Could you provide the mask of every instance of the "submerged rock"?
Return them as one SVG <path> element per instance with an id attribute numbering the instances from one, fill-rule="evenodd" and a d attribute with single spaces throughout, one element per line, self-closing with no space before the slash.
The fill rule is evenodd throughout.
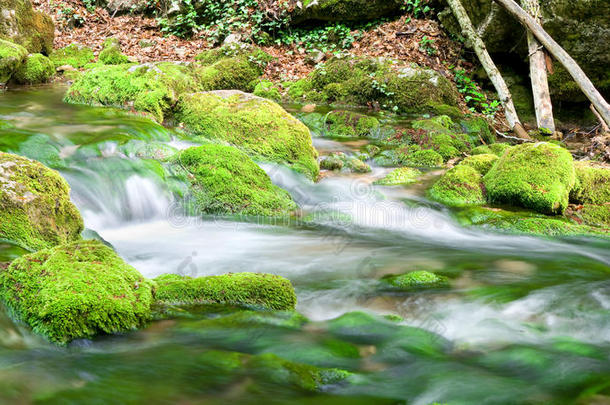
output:
<path id="1" fill-rule="evenodd" d="M 432 187 L 427 194 L 434 200 L 449 206 L 457 207 L 475 205 L 481 205 L 486 203 L 485 189 L 482 182 L 483 176 L 474 167 L 467 165 L 461 164 L 446 172 Z"/>
<path id="2" fill-rule="evenodd" d="M 297 300 L 296 294 L 290 281 L 282 277 L 270 274 L 252 273 L 231 273 L 222 275 L 192 278 L 192 277 L 167 274 L 154 278 L 155 286 L 154 296 L 157 303 L 175 305 L 210 304 L 217 304 L 245 306 L 276 310 L 294 310 Z"/>
<path id="3" fill-rule="evenodd" d="M 484 177 L 484 182 L 490 203 L 501 203 L 533 209 L 539 212 L 547 214 L 562 214 L 567 207 L 569 194 L 576 181 L 575 171 L 572 157 L 569 151 L 553 144 L 547 143 L 517 145 L 505 153 Z"/>
<path id="4" fill-rule="evenodd" d="M 25 47 L 29 53 L 42 53 L 48 55 L 52 52 L 53 48 L 54 34 L 54 26 L 50 17 L 41 11 L 35 11 L 32 6 L 30 0 L 0 0 L 0 39 L 11 41 Z"/>
<path id="5" fill-rule="evenodd" d="M 71 44 L 63 48 L 54 51 L 49 57 L 56 67 L 66 66 L 68 65 L 78 69 L 83 67 L 94 60 L 94 55 L 92 50 L 84 45 L 76 44 Z"/>
<path id="6" fill-rule="evenodd" d="M 143 325 L 151 316 L 150 307 L 152 300 L 152 283 L 144 278 L 137 270 L 127 264 L 110 248 L 97 241 L 79 241 L 36 252 L 17 259 L 0 275 L 0 296 L 13 315 L 31 326 L 34 331 L 57 343 L 64 344 L 76 339 L 89 338 L 102 333 L 111 334 L 133 330 Z"/>
<path id="7" fill-rule="evenodd" d="M 180 153 L 176 162 L 187 172 L 199 213 L 275 216 L 287 216 L 298 207 L 287 192 L 274 185 L 267 174 L 243 152 L 233 147 L 214 144 L 209 144 L 203 146 L 190 148 Z"/>
<path id="8" fill-rule="evenodd" d="M 254 158 L 286 165 L 312 179 L 316 179 L 318 175 L 317 151 L 313 148 L 310 134 L 307 127 L 274 102 L 239 91 L 214 91 L 182 95 L 178 103 L 176 117 L 185 127 L 188 132 L 204 138 L 220 140 L 237 146 Z"/>
<path id="9" fill-rule="evenodd" d="M 55 171 L 50 169 L 37 162 L 16 155 L 0 152 L 0 239 L 8 241 L 30 250 L 36 250 L 60 244 L 78 240 L 83 229 L 83 221 L 77 209 L 70 200 L 68 183 Z"/>
<path id="10" fill-rule="evenodd" d="M 42 54 L 29 54 L 24 63 L 14 72 L 14 80 L 21 84 L 37 84 L 46 82 L 55 74 L 55 67 L 52 61 Z"/>
<path id="11" fill-rule="evenodd" d="M 388 284 L 394 288 L 406 291 L 435 288 L 446 288 L 450 286 L 448 278 L 426 271 L 415 271 L 400 275 L 385 276 L 381 281 Z"/>
<path id="12" fill-rule="evenodd" d="M 25 60 L 29 52 L 23 47 L 14 43 L 0 39 L 0 84 L 7 83 L 13 75 L 21 66 Z"/>

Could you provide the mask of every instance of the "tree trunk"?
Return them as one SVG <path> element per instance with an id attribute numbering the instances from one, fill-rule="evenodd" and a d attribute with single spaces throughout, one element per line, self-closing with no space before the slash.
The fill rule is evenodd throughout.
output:
<path id="1" fill-rule="evenodd" d="M 583 92 L 595 107 L 607 125 L 610 125 L 610 106 L 596 89 L 592 83 L 579 66 L 569 54 L 555 42 L 545 30 L 526 12 L 513 0 L 494 0 L 503 6 L 531 31 L 535 36 L 547 49 L 567 70 Z"/>
<path id="2" fill-rule="evenodd" d="M 542 47 L 531 32 L 527 29 L 527 36 L 530 65 L 530 75 L 538 129 L 551 133 L 555 132 L 555 127 L 552 106 L 548 84 L 548 80 L 545 53 Z M 535 19 L 537 23 L 540 23 L 540 9 L 539 0 L 521 0 L 522 7 Z"/>
<path id="3" fill-rule="evenodd" d="M 495 87 L 505 111 L 506 118 L 512 130 L 521 138 L 529 139 L 529 136 L 522 126 L 515 109 L 509 89 L 499 71 L 490 56 L 483 41 L 475 30 L 460 0 L 447 0 L 452 11 L 459 23 L 463 33 L 467 39 L 471 42 L 478 57 L 488 76 Z"/>

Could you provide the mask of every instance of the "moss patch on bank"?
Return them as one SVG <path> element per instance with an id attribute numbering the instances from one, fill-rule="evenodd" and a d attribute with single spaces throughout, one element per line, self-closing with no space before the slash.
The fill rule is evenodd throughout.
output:
<path id="1" fill-rule="evenodd" d="M 42 54 L 30 54 L 20 66 L 15 70 L 14 77 L 15 81 L 21 84 L 37 84 L 47 82 L 55 73 L 55 67 L 52 61 Z"/>

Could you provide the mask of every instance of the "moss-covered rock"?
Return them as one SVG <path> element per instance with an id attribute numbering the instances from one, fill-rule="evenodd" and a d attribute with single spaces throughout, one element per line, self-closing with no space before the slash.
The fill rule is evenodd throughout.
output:
<path id="1" fill-rule="evenodd" d="M 27 49 L 28 53 L 42 53 L 49 56 L 53 49 L 54 33 L 54 26 L 50 17 L 44 13 L 33 9 L 32 4 L 29 0 L 0 0 L 0 40 L 7 40 L 19 44 Z"/>
<path id="2" fill-rule="evenodd" d="M 416 169 L 407 167 L 404 167 L 393 170 L 381 179 L 375 181 L 374 184 L 379 185 L 387 186 L 402 185 L 406 185 L 411 184 L 417 182 L 418 178 L 422 175 L 422 172 Z"/>
<path id="3" fill-rule="evenodd" d="M 26 59 L 25 62 L 18 67 L 14 74 L 14 80 L 21 84 L 35 84 L 47 82 L 55 73 L 55 67 L 52 61 L 42 54 L 29 54 Z"/>
<path id="4" fill-rule="evenodd" d="M 350 21 L 373 20 L 390 14 L 397 13 L 401 10 L 402 2 L 398 0 L 304 0 L 301 7 L 296 7 L 291 15 L 292 21 L 296 24 L 309 21 L 315 21 L 338 22 Z"/>
<path id="5" fill-rule="evenodd" d="M 460 165 L 470 166 L 474 168 L 476 171 L 482 175 L 485 175 L 493 166 L 498 159 L 499 159 L 497 155 L 489 153 L 491 154 L 479 154 L 468 157 L 461 162 L 460 161 Z"/>
<path id="6" fill-rule="evenodd" d="M 94 60 L 94 55 L 91 48 L 78 44 L 71 44 L 63 48 L 54 51 L 49 57 L 56 67 L 68 65 L 78 69 L 83 67 Z"/>
<path id="7" fill-rule="evenodd" d="M 547 143 L 537 143 L 519 145 L 507 151 L 484 177 L 484 182 L 488 195 L 489 200 L 494 203 L 500 203 L 530 208 L 542 213 L 551 214 L 562 214 L 567 207 L 569 194 L 576 181 L 575 171 L 572 157 L 569 151 L 553 144 Z"/>
<path id="8" fill-rule="evenodd" d="M 327 114 L 325 118 L 325 129 L 326 134 L 336 137 L 365 137 L 372 136 L 380 127 L 379 121 L 374 117 L 369 116 L 353 112 L 340 110 L 335 110 Z"/>
<path id="9" fill-rule="evenodd" d="M 418 145 L 413 145 L 409 147 L 405 147 L 382 151 L 375 156 L 373 160 L 375 164 L 384 167 L 407 166 L 426 168 L 441 167 L 443 164 L 443 158 L 440 154 L 433 150 L 429 149 L 422 150 Z"/>
<path id="10" fill-rule="evenodd" d="M 487 154 L 494 154 L 499 157 L 503 155 L 506 150 L 507 150 L 513 147 L 509 144 L 503 143 L 494 143 L 490 145 L 481 145 L 476 147 L 472 149 L 471 153 L 472 155 Z"/>
<path id="11" fill-rule="evenodd" d="M 610 231 L 610 202 L 602 205 L 586 204 L 580 209 L 575 213 L 575 218 L 576 217 L 583 223 L 590 226 L 597 227 Z"/>
<path id="12" fill-rule="evenodd" d="M 201 89 L 205 91 L 220 90 L 240 90 L 249 92 L 254 91 L 259 79 L 263 72 L 266 65 L 273 59 L 270 55 L 259 49 L 245 44 L 231 44 L 223 47 L 205 51 L 197 56 L 195 67 L 197 72 L 196 74 L 201 85 Z M 273 92 L 272 96 L 278 96 Z"/>
<path id="13" fill-rule="evenodd" d="M 547 236 L 607 236 L 608 232 L 601 229 L 585 225 L 577 224 L 571 222 L 567 219 L 562 217 L 553 217 L 530 212 L 507 211 L 502 209 L 483 207 L 473 207 L 463 210 L 458 214 L 458 218 L 462 224 L 469 225 L 480 226 L 507 233 L 516 234 Z"/>
<path id="14" fill-rule="evenodd" d="M 70 201 L 68 184 L 58 173 L 37 162 L 16 155 L 0 152 L 0 239 L 9 241 L 29 250 L 36 250 L 80 239 L 80 234 L 83 229 L 83 221 L 77 209 Z"/>
<path id="15" fill-rule="evenodd" d="M 198 147 L 193 147 L 181 152 L 178 157 L 178 161 L 182 168 L 187 171 L 198 208 L 202 213 L 274 216 L 283 216 L 288 215 L 297 208 L 295 203 L 287 192 L 274 185 L 267 174 L 243 152 L 233 147 L 214 144 L 210 144 Z"/>
<path id="16" fill-rule="evenodd" d="M 412 128 L 419 131 L 411 136 L 413 142 L 417 144 L 423 149 L 432 149 L 439 153 L 445 161 L 460 156 L 464 153 L 469 152 L 475 144 L 471 140 L 469 136 L 461 132 L 461 128 L 452 121 L 450 117 L 446 116 L 438 116 L 433 118 L 416 120 L 412 124 Z"/>
<path id="17" fill-rule="evenodd" d="M 152 283 L 144 278 L 138 271 L 124 262 L 112 249 L 97 241 L 79 241 L 39 251 L 15 260 L 6 271 L 0 273 L 0 296 L 15 317 L 30 325 L 34 331 L 57 343 L 66 343 L 78 338 L 89 338 L 102 333 L 112 334 L 133 330 L 143 325 L 150 317 L 150 306 L 152 302 Z"/>
<path id="18" fill-rule="evenodd" d="M 354 156 L 349 156 L 342 152 L 334 152 L 323 158 L 320 164 L 320 168 L 327 170 L 344 170 L 356 173 L 366 173 L 371 172 L 371 167 L 366 163 Z"/>
<path id="19" fill-rule="evenodd" d="M 302 96 L 306 100 L 313 102 L 335 102 L 343 104 L 368 105 L 373 102 L 378 103 L 382 108 L 398 112 L 420 112 L 428 110 L 430 104 L 438 104 L 457 105 L 457 92 L 448 79 L 434 71 L 416 66 L 404 67 L 393 61 L 380 59 L 370 59 L 359 57 L 335 57 L 322 66 L 315 69 L 306 80 L 310 83 L 298 82 L 294 90 L 290 88 L 288 95 L 298 95 L 308 89 Z"/>
<path id="20" fill-rule="evenodd" d="M 306 126 L 288 113 L 279 105 L 271 101 L 238 91 L 216 91 L 188 94 L 181 97 L 178 104 L 176 117 L 190 133 L 209 139 L 215 139 L 233 144 L 255 158 L 286 165 L 314 179 L 318 177 L 317 151 L 313 148 L 310 133 Z"/>
<path id="21" fill-rule="evenodd" d="M 24 62 L 28 54 L 27 50 L 23 47 L 14 43 L 0 39 L 0 83 L 5 83 L 9 81 L 15 72 Z"/>
<path id="22" fill-rule="evenodd" d="M 161 121 L 170 114 L 180 94 L 198 89 L 198 83 L 193 74 L 193 69 L 189 66 L 169 62 L 164 63 L 133 65 L 129 64 L 101 66 L 89 70 L 75 81 L 68 90 L 64 101 L 71 103 L 111 106 L 130 109 L 151 114 L 156 120 Z"/>
<path id="23" fill-rule="evenodd" d="M 280 92 L 271 81 L 263 80 L 258 82 L 255 87 L 253 93 L 256 96 L 272 100 L 277 102 L 281 100 L 282 97 Z"/>
<path id="24" fill-rule="evenodd" d="M 480 205 L 485 204 L 486 200 L 485 191 L 482 181 L 483 177 L 476 169 L 468 165 L 458 165 L 445 173 L 432 187 L 429 191 L 429 196 L 434 200 L 449 206 L 459 207 L 463 206 Z"/>
<path id="25" fill-rule="evenodd" d="M 421 271 L 415 271 L 400 275 L 391 275 L 383 278 L 380 280 L 394 288 L 406 291 L 435 288 L 446 288 L 450 286 L 448 278 L 443 276 L 438 275 L 428 271 L 419 270 Z"/>
<path id="26" fill-rule="evenodd" d="M 576 174 L 576 183 L 570 193 L 570 201 L 577 203 L 605 204 L 610 202 L 610 169 L 602 167 L 595 167 L 583 162 L 579 162 L 575 164 Z"/>
<path id="27" fill-rule="evenodd" d="M 154 296 L 157 303 L 164 304 L 178 305 L 207 304 L 214 303 L 230 305 L 257 307 L 276 310 L 294 310 L 297 299 L 294 289 L 290 281 L 282 277 L 269 274 L 247 273 L 231 273 L 223 275 L 193 278 L 185 276 L 167 274 L 154 278 L 155 286 Z"/>
<path id="28" fill-rule="evenodd" d="M 128 63 L 129 61 L 128 57 L 122 53 L 120 44 L 118 39 L 114 38 L 107 38 L 103 44 L 103 48 L 98 57 L 99 62 L 105 65 L 119 65 Z"/>

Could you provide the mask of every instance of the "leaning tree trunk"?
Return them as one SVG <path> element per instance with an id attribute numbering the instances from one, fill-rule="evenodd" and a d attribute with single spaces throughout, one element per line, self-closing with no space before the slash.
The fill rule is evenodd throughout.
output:
<path id="1" fill-rule="evenodd" d="M 527 30 L 527 36 L 530 64 L 530 75 L 538 129 L 543 131 L 547 131 L 551 133 L 555 132 L 555 126 L 553 118 L 553 112 L 548 83 L 546 60 L 544 49 L 529 30 Z M 540 7 L 539 0 L 521 0 L 522 7 L 535 19 L 537 23 L 540 23 Z"/>
<path id="2" fill-rule="evenodd" d="M 607 125 L 610 125 L 610 106 L 596 89 L 592 83 L 572 57 L 555 41 L 552 38 L 536 21 L 513 0 L 494 0 L 503 6 L 531 31 L 535 36 L 546 48 L 567 70 L 583 92 L 595 107 Z"/>
<path id="3" fill-rule="evenodd" d="M 460 25 L 462 31 L 466 37 L 472 44 L 479 59 L 488 76 L 496 89 L 505 111 L 506 118 L 512 130 L 521 138 L 529 139 L 528 134 L 523 128 L 516 112 L 509 89 L 499 71 L 490 56 L 483 41 L 477 33 L 460 0 L 447 0 L 447 1 Z"/>

